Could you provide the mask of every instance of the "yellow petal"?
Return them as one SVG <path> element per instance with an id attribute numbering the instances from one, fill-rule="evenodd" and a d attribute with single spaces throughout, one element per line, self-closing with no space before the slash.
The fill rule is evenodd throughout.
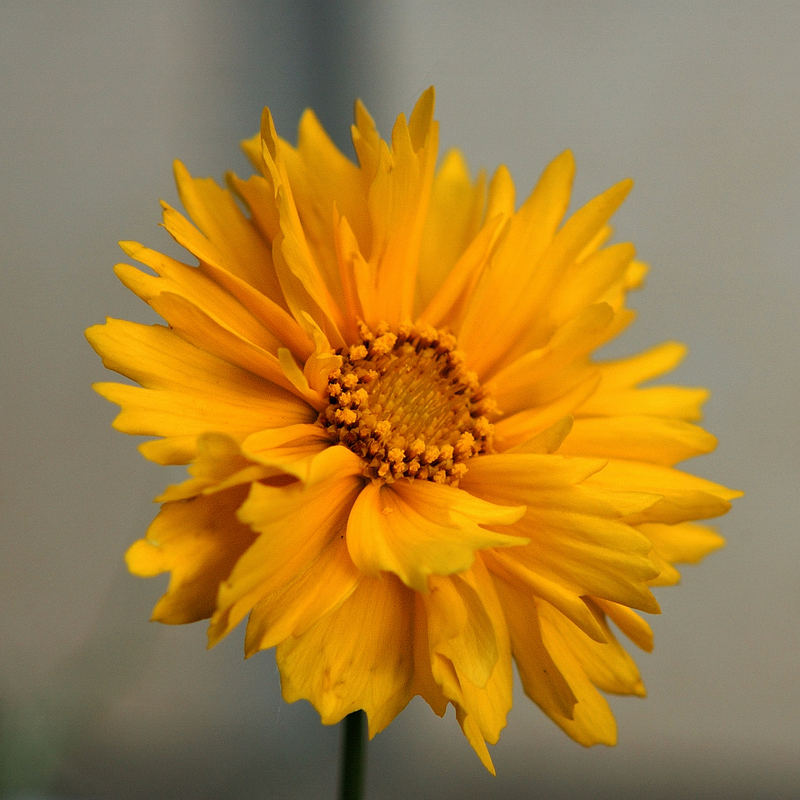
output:
<path id="1" fill-rule="evenodd" d="M 520 300 L 538 268 L 538 263 L 551 241 L 567 207 L 574 173 L 574 162 L 568 150 L 555 159 L 543 172 L 535 189 L 512 220 L 488 268 L 483 274 L 470 301 L 470 305 L 459 333 L 459 341 L 466 352 L 471 354 L 473 368 L 481 375 L 485 374 L 518 334 L 516 324 Z M 485 319 L 504 319 L 504 327 L 495 329 L 492 344 L 487 348 Z M 525 301 L 527 325 L 531 324 L 532 317 Z M 506 327 L 508 322 L 512 323 L 513 331 Z"/>
<path id="2" fill-rule="evenodd" d="M 629 518 L 644 511 L 660 500 L 661 495 L 655 492 L 641 491 L 625 491 L 625 485 L 609 486 L 589 480 L 608 465 L 605 460 L 529 452 L 510 452 L 479 457 L 470 462 L 470 470 L 462 480 L 461 486 L 476 495 L 497 503 L 521 502 L 533 509 L 549 509 L 562 512 L 610 518 Z"/>
<path id="3" fill-rule="evenodd" d="M 358 168 L 337 149 L 311 111 L 303 113 L 298 132 L 298 145 L 296 149 L 281 138 L 279 150 L 298 215 L 306 234 L 306 243 L 325 283 L 330 289 L 333 297 L 339 298 L 341 294 L 340 277 L 333 240 L 333 209 L 339 207 L 343 214 L 353 221 L 362 241 L 368 241 L 369 232 L 364 188 Z"/>
<path id="4" fill-rule="evenodd" d="M 610 238 L 613 233 L 613 227 L 607 223 L 599 229 L 596 234 L 592 237 L 581 251 L 576 258 L 576 264 L 582 264 L 593 257 Z"/>
<path id="5" fill-rule="evenodd" d="M 649 272 L 649 265 L 637 260 L 633 260 L 629 266 L 625 278 L 624 285 L 626 289 L 638 289 L 643 285 L 644 279 Z"/>
<path id="6" fill-rule="evenodd" d="M 443 693 L 455 706 L 457 719 L 466 737 L 488 770 L 495 773 L 485 742 L 496 743 L 505 724 L 512 697 L 511 648 L 503 611 L 491 577 L 479 557 L 473 569 L 461 575 L 431 580 L 431 593 L 423 597 L 427 615 L 427 627 L 432 673 Z"/>
<path id="7" fill-rule="evenodd" d="M 502 525 L 514 522 L 524 512 L 521 507 L 497 506 L 473 497 L 458 489 L 425 481 L 414 481 L 383 485 L 372 483 L 366 486 L 354 504 L 347 527 L 348 549 L 356 565 L 367 574 L 375 575 L 383 571 L 393 572 L 408 586 L 422 592 L 428 591 L 428 578 L 433 575 L 447 575 L 468 569 L 472 564 L 477 550 L 490 547 L 507 547 L 524 543 L 524 539 L 488 530 L 480 526 L 486 524 Z"/>
<path id="8" fill-rule="evenodd" d="M 399 116 L 392 131 L 391 150 L 383 144 L 378 150 L 377 168 L 369 186 L 368 203 L 372 235 L 368 262 L 374 267 L 375 285 L 375 307 L 364 308 L 367 323 L 373 325 L 382 320 L 395 325 L 412 317 L 422 233 L 430 198 L 438 144 L 438 123 L 433 120 L 433 91 L 428 89 L 420 98 L 407 125 L 403 115 Z"/>
<path id="9" fill-rule="evenodd" d="M 578 409 L 583 407 L 587 400 L 595 392 L 601 377 L 593 371 L 589 371 L 583 380 L 559 397 L 540 407 L 529 408 L 500 419 L 495 425 L 495 449 L 501 452 L 514 448 L 542 433 L 567 416 L 573 415 Z"/>
<path id="10" fill-rule="evenodd" d="M 322 426 L 314 424 L 302 424 L 273 429 L 268 429 L 254 433 L 245 438 L 241 446 L 242 452 L 250 459 L 264 466 L 276 469 L 285 475 L 292 476 L 304 482 L 308 482 L 318 473 L 320 463 L 337 463 L 343 474 L 350 475 L 359 474 L 361 465 L 356 456 L 348 452 L 336 451 L 337 461 L 332 461 L 330 455 L 324 456 L 322 460 L 317 459 L 331 444 Z"/>
<path id="11" fill-rule="evenodd" d="M 361 168 L 362 178 L 367 185 L 371 182 L 378 168 L 379 152 L 382 143 L 373 119 L 362 102 L 357 100 L 354 108 L 355 124 L 351 126 L 352 141 Z"/>
<path id="12" fill-rule="evenodd" d="M 558 321 L 566 321 L 586 307 L 599 302 L 608 302 L 616 311 L 622 306 L 626 292 L 625 279 L 636 250 L 631 243 L 618 243 L 598 251 L 583 260 L 577 261 L 573 268 L 554 289 L 551 302 L 558 315 L 553 317 Z"/>
<path id="13" fill-rule="evenodd" d="M 493 502 L 502 503 L 513 497 L 529 506 L 526 515 L 509 530 L 529 538 L 530 544 L 517 548 L 505 558 L 500 552 L 494 555 L 506 568 L 568 614 L 592 636 L 592 626 L 586 626 L 586 613 L 575 605 L 574 597 L 591 594 L 653 612 L 659 609 L 649 590 L 648 581 L 658 573 L 649 556 L 652 543 L 632 526 L 614 519 L 624 511 L 615 507 L 612 493 L 583 492 L 583 482 L 590 484 L 602 470 L 603 462 L 532 454 L 502 454 L 478 458 L 462 482 L 465 488 Z M 657 499 L 645 492 L 642 502 L 633 509 L 647 508 Z"/>
<path id="14" fill-rule="evenodd" d="M 247 498 L 236 513 L 240 521 L 250 526 L 259 536 L 239 560 L 229 577 L 220 587 L 216 611 L 209 629 L 209 640 L 212 645 L 224 636 L 260 601 L 272 593 L 281 590 L 297 576 L 309 568 L 333 538 L 343 535 L 348 513 L 361 484 L 360 478 L 347 468 L 353 454 L 340 447 L 332 447 L 320 452 L 307 482 L 296 482 L 287 486 L 253 485 Z"/>
<path id="15" fill-rule="evenodd" d="M 187 342 L 170 329 L 160 325 L 146 325 L 109 318 L 105 325 L 94 325 L 85 332 L 92 347 L 102 356 L 105 366 L 134 380 L 147 388 L 194 390 L 201 394 L 213 391 L 214 395 L 245 406 L 257 402 L 263 395 L 289 397 L 287 393 L 260 377 Z"/>
<path id="16" fill-rule="evenodd" d="M 152 619 L 171 624 L 191 622 L 211 616 L 215 608 L 218 587 L 227 577 L 239 557 L 251 544 L 255 536 L 251 530 L 236 519 L 236 510 L 245 497 L 246 489 L 238 487 L 232 490 L 177 503 L 166 503 L 149 528 L 146 538 L 135 542 L 125 555 L 128 568 L 136 575 L 151 576 L 171 570 L 170 584 L 167 591 L 154 608 Z"/>
<path id="17" fill-rule="evenodd" d="M 709 395 L 704 389 L 669 386 L 662 386 L 639 389 L 632 388 L 644 381 L 657 377 L 674 368 L 685 357 L 686 347 L 676 342 L 665 342 L 641 354 L 629 358 L 597 364 L 601 379 L 599 390 L 584 403 L 580 410 L 581 415 L 592 416 L 640 415 L 669 417 L 690 421 L 698 420 L 701 415 L 700 408 Z"/>
<path id="18" fill-rule="evenodd" d="M 431 85 L 421 94 L 414 107 L 409 122 L 409 135 L 413 148 L 418 151 L 430 145 L 430 141 L 433 129 L 438 127 L 433 117 L 435 104 L 435 88 Z"/>
<path id="19" fill-rule="evenodd" d="M 539 433 L 507 450 L 507 452 L 520 453 L 548 454 L 553 453 L 558 449 L 571 430 L 574 419 L 570 416 L 566 416 L 546 428 Z"/>
<path id="20" fill-rule="evenodd" d="M 449 577 L 437 576 L 431 579 L 430 590 L 423 599 L 427 615 L 427 625 L 430 651 L 433 658 L 444 657 L 454 666 L 457 674 L 479 687 L 484 687 L 491 676 L 498 657 L 498 651 L 493 622 L 489 617 L 481 599 L 469 584 L 457 576 Z M 448 696 L 457 691 L 457 687 L 451 685 L 450 692 Z M 434 662 L 434 676 L 437 670 Z"/>
<path id="21" fill-rule="evenodd" d="M 598 459 L 567 457 L 557 455 L 515 452 L 480 456 L 470 461 L 469 470 L 462 480 L 461 487 L 485 497 L 497 497 L 496 502 L 505 502 L 515 497 L 517 502 L 530 503 L 537 493 L 545 489 L 576 485 L 604 468 L 606 462 Z"/>
<path id="22" fill-rule="evenodd" d="M 278 361 L 284 377 L 298 396 L 303 398 L 308 404 L 318 412 L 324 408 L 326 400 L 322 393 L 313 389 L 309 384 L 306 376 L 295 360 L 290 351 L 281 347 L 278 351 Z"/>
<path id="23" fill-rule="evenodd" d="M 219 433 L 207 433 L 198 436 L 196 442 L 197 454 L 189 470 L 192 478 L 179 484 L 168 487 L 157 499 L 160 502 L 183 500 L 202 494 L 214 493 L 245 483 L 251 483 L 277 474 L 277 470 L 270 470 L 262 465 L 254 463 L 244 456 L 239 445 L 232 437 Z"/>
<path id="24" fill-rule="evenodd" d="M 374 284 L 372 272 L 363 255 L 360 246 L 347 218 L 339 215 L 338 208 L 334 208 L 333 234 L 342 290 L 344 313 L 343 329 L 348 341 L 355 341 L 358 335 L 357 322 L 365 317 L 362 303 L 369 307 L 374 303 Z"/>
<path id="25" fill-rule="evenodd" d="M 674 418 L 689 421 L 697 421 L 702 417 L 701 408 L 709 394 L 706 389 L 671 386 L 659 386 L 647 388 L 613 391 L 597 391 L 581 405 L 578 413 L 585 416 L 648 415 Z"/>
<path id="26" fill-rule="evenodd" d="M 587 484 L 611 490 L 618 489 L 660 495 L 662 499 L 639 515 L 630 517 L 630 522 L 666 522 L 671 523 L 717 516 L 726 512 L 730 507 L 730 501 L 742 494 L 716 483 L 670 468 L 638 461 L 610 460 L 603 470 L 589 479 Z"/>
<path id="27" fill-rule="evenodd" d="M 560 398 L 594 374 L 594 367 L 588 365 L 585 357 L 604 340 L 608 330 L 614 321 L 614 312 L 607 304 L 602 303 L 588 307 L 558 331 L 545 347 L 531 351 L 510 364 L 487 383 L 487 389 L 495 399 L 504 414 L 512 414 L 520 410 L 543 406 Z"/>
<path id="28" fill-rule="evenodd" d="M 681 562 L 696 563 L 712 552 L 724 546 L 725 540 L 710 527 L 691 522 L 683 522 L 673 525 L 650 523 L 640 525 L 639 530 L 650 539 L 659 555 L 670 562 Z"/>
<path id="29" fill-rule="evenodd" d="M 716 447 L 716 438 L 699 427 L 678 419 L 664 419 L 655 417 L 621 416 L 577 418 L 569 435 L 562 444 L 559 453 L 588 456 L 609 457 L 650 462 L 671 466 L 690 457 L 710 452 Z"/>
<path id="30" fill-rule="evenodd" d="M 686 354 L 686 347 L 678 342 L 670 341 L 658 345 L 634 356 L 612 361 L 603 362 L 597 365 L 601 372 L 603 389 L 607 391 L 631 388 L 646 380 L 652 379 L 672 370 L 682 361 Z"/>
<path id="31" fill-rule="evenodd" d="M 658 570 L 658 574 L 650 581 L 650 585 L 654 587 L 659 586 L 670 586 L 678 584 L 681 578 L 679 571 L 669 562 L 661 557 L 654 547 L 651 557 L 654 564 Z"/>
<path id="32" fill-rule="evenodd" d="M 411 639 L 413 599 L 411 594 L 393 575 L 383 575 L 377 578 L 362 577 L 356 590 L 336 609 L 321 619 L 299 637 L 287 639 L 277 646 L 276 658 L 281 674 L 283 696 L 287 703 L 306 698 L 318 710 L 323 724 L 334 724 L 353 711 L 364 709 L 368 716 L 370 737 L 381 731 L 410 701 L 413 672 L 412 643 Z"/>
<path id="33" fill-rule="evenodd" d="M 176 435 L 144 442 L 138 445 L 138 449 L 145 458 L 161 465 L 175 465 L 186 464 L 195 457 L 197 449 L 197 437 L 193 435 Z"/>
<path id="34" fill-rule="evenodd" d="M 569 524 L 556 514 L 531 513 L 513 526 L 514 532 L 531 538 L 531 543 L 514 550 L 515 560 L 519 566 L 579 596 L 594 595 L 652 613 L 658 613 L 659 607 L 649 588 L 649 581 L 659 573 L 650 556 L 648 540 L 629 526 L 606 519 L 600 519 L 586 516 Z M 560 607 L 561 603 L 553 591 L 544 597 Z M 569 612 L 571 617 L 587 631 L 591 632 L 583 620 Z M 533 589 L 540 588 L 538 582 L 530 578 L 529 583 Z M 523 573 L 516 571 L 518 577 L 523 578 Z"/>
<path id="35" fill-rule="evenodd" d="M 288 382 L 280 368 L 277 355 L 250 341 L 222 325 L 181 295 L 168 292 L 164 292 L 148 300 L 150 305 L 165 319 L 181 338 L 196 346 L 247 370 L 291 391 L 295 388 Z"/>
<path id="36" fill-rule="evenodd" d="M 305 330 L 282 306 L 231 273 L 214 264 L 201 263 L 200 269 L 226 290 L 266 328 L 272 333 L 275 339 L 285 344 L 297 358 L 304 359 L 313 351 L 313 344 Z"/>
<path id="37" fill-rule="evenodd" d="M 484 219 L 488 220 L 498 216 L 511 219 L 515 212 L 515 187 L 508 168 L 504 165 L 500 165 L 496 170 L 489 184 L 486 208 Z"/>
<path id="38" fill-rule="evenodd" d="M 188 170 L 177 160 L 174 164 L 175 179 L 182 204 L 192 218 L 211 243 L 218 249 L 230 271 L 266 295 L 274 298 L 279 296 L 278 284 L 272 267 L 271 248 L 250 221 L 243 215 L 231 193 L 219 186 L 210 178 L 200 179 L 191 177 Z"/>
<path id="39" fill-rule="evenodd" d="M 335 354 L 331 344 L 323 331 L 313 318 L 305 314 L 303 318 L 304 327 L 308 332 L 313 342 L 313 350 L 305 360 L 303 368 L 303 373 L 309 388 L 319 396 L 323 394 L 328 388 L 328 381 L 330 374 L 340 367 L 342 363 L 342 356 Z"/>
<path id="40" fill-rule="evenodd" d="M 344 540 L 335 537 L 305 570 L 300 572 L 287 584 L 265 597 L 254 606 L 248 622 L 245 643 L 245 652 L 248 657 L 258 651 L 272 647 L 290 637 L 299 638 L 322 617 L 340 606 L 356 588 L 360 574 L 351 561 Z"/>
<path id="41" fill-rule="evenodd" d="M 562 613 L 589 636 L 599 641 L 603 641 L 603 632 L 584 600 L 585 588 L 570 580 L 566 580 L 540 565 L 527 560 L 503 553 L 493 553 L 485 559 L 491 571 L 509 585 L 514 587 L 518 596 L 524 596 L 529 605 L 533 603 L 534 598 L 545 600 Z"/>
<path id="42" fill-rule="evenodd" d="M 159 276 L 152 276 L 129 264 L 118 264 L 114 271 L 124 285 L 148 303 L 165 291 L 183 296 L 186 300 L 200 308 L 218 323 L 256 345 L 273 352 L 281 342 L 280 338 L 275 336 L 231 295 L 198 268 L 188 266 L 133 242 L 122 242 L 121 246 L 128 255 L 156 271 Z"/>
<path id="43" fill-rule="evenodd" d="M 343 215 L 347 217 L 356 232 L 357 240 L 367 242 L 369 228 L 362 177 L 357 166 L 339 150 L 327 134 L 314 113 L 308 109 L 301 118 L 298 131 L 297 153 L 304 166 L 306 179 L 309 183 L 309 200 L 298 198 L 298 204 L 305 208 L 308 202 L 314 204 L 315 214 L 305 212 L 301 215 L 306 218 L 315 216 L 326 223 L 330 222 L 331 209 L 335 204 Z M 294 174 L 291 160 L 288 165 L 290 177 Z"/>
<path id="44" fill-rule="evenodd" d="M 250 456 L 257 459 L 266 453 L 274 449 L 293 444 L 308 443 L 314 443 L 318 444 L 329 443 L 328 435 L 325 430 L 316 424 L 301 423 L 297 425 L 268 429 L 256 433 L 247 438 L 242 446 L 243 451 Z"/>
<path id="45" fill-rule="evenodd" d="M 604 641 L 599 643 L 588 637 L 582 632 L 565 620 L 558 626 L 565 648 L 569 649 L 581 666 L 589 680 L 598 688 L 605 692 L 630 695 L 645 696 L 646 692 L 637 668 L 632 658 L 621 646 L 598 609 L 598 620 L 604 631 Z"/>
<path id="46" fill-rule="evenodd" d="M 341 337 L 342 319 L 340 308 L 341 292 L 340 287 L 326 283 L 324 272 L 314 257 L 294 197 L 284 157 L 285 147 L 277 135 L 269 110 L 265 109 L 262 119 L 262 156 L 274 190 L 274 201 L 277 206 L 280 231 L 273 240 L 273 257 L 280 286 L 292 314 L 299 322 L 304 313 L 310 314 L 320 325 L 330 340 L 338 346 L 344 343 Z"/>
<path id="47" fill-rule="evenodd" d="M 427 613 L 425 609 L 424 594 L 414 592 L 413 631 L 414 677 L 413 693 L 422 697 L 439 717 L 443 717 L 447 710 L 449 702 L 433 675 L 427 623 Z"/>
<path id="48" fill-rule="evenodd" d="M 211 241 L 185 217 L 167 203 L 162 200 L 163 225 L 173 239 L 197 258 L 201 264 L 212 264 L 225 271 L 234 274 L 247 282 L 249 276 L 243 274 L 240 268 L 230 262 L 230 253 L 226 254 L 224 244 L 221 248 Z M 268 260 L 263 264 L 264 276 L 254 288 L 280 301 L 280 288 L 274 278 L 274 270 L 272 258 L 267 250 Z"/>
<path id="49" fill-rule="evenodd" d="M 574 653 L 564 635 L 564 628 L 570 624 L 556 611 L 551 609 L 545 604 L 537 604 L 538 608 L 543 643 L 577 700 L 573 710 L 572 719 L 552 713 L 550 709 L 543 705 L 543 710 L 573 739 L 586 747 L 598 744 L 615 745 L 617 740 L 616 724 L 607 702 L 599 693 L 588 677 L 580 661 Z"/>
<path id="50" fill-rule="evenodd" d="M 466 162 L 462 154 L 456 150 L 450 150 L 444 157 L 433 182 L 430 210 L 425 223 L 420 252 L 420 266 L 417 284 L 417 307 L 424 308 L 448 278 L 454 266 L 475 236 L 479 228 L 485 199 L 485 177 L 481 176 L 476 183 L 471 180 Z"/>
<path id="51" fill-rule="evenodd" d="M 555 320 L 563 319 L 567 309 L 562 310 L 556 306 L 551 313 L 549 307 L 551 302 L 557 302 L 554 290 L 560 281 L 570 280 L 579 285 L 583 282 L 580 275 L 572 277 L 565 273 L 587 243 L 605 224 L 624 199 L 632 186 L 632 182 L 625 179 L 590 201 L 565 222 L 554 238 L 527 281 L 517 288 L 517 294 L 525 300 L 514 307 L 513 314 L 503 327 L 504 341 L 499 345 L 506 361 L 531 348 L 540 346 L 544 337 Z"/>
<path id="52" fill-rule="evenodd" d="M 275 200 L 275 190 L 261 155 L 261 137 L 259 133 L 246 143 L 243 143 L 243 148 L 258 170 L 264 174 L 251 176 L 243 180 L 232 174 L 227 177 L 233 190 L 250 211 L 252 222 L 267 242 L 273 242 L 280 232 L 278 209 Z"/>
<path id="53" fill-rule="evenodd" d="M 628 179 L 619 182 L 588 202 L 567 220 L 555 236 L 551 245 L 544 257 L 548 267 L 537 279 L 537 283 L 543 288 L 558 277 L 559 269 L 580 257 L 584 249 L 598 233 L 602 231 L 610 218 L 621 204 L 633 186 L 633 182 Z"/>
<path id="54" fill-rule="evenodd" d="M 468 308 L 473 289 L 490 258 L 494 247 L 503 230 L 508 218 L 501 215 L 496 215 L 488 220 L 466 248 L 441 282 L 420 316 L 421 320 L 437 326 L 448 327 L 455 330 L 460 328 L 464 314 Z"/>
<path id="55" fill-rule="evenodd" d="M 593 598 L 592 602 L 598 606 L 620 629 L 628 637 L 639 647 L 647 652 L 651 652 L 653 648 L 653 631 L 647 622 L 635 611 L 629 607 L 598 598 Z"/>
<path id="56" fill-rule="evenodd" d="M 275 262 L 283 293 L 287 300 L 291 312 L 298 321 L 306 314 L 319 321 L 327 337 L 338 346 L 342 346 L 344 342 L 341 332 L 344 326 L 341 310 L 341 296 L 334 297 L 326 286 L 310 251 L 299 222 L 283 222 L 287 218 L 292 218 L 296 212 L 290 211 L 289 202 L 283 194 L 279 194 L 278 201 L 282 224 L 282 231 L 275 244 Z"/>
<path id="57" fill-rule="evenodd" d="M 509 630 L 512 650 L 523 687 L 527 695 L 548 714 L 571 719 L 577 699 L 547 650 L 542 640 L 536 603 L 530 596 L 503 580 L 496 580 L 495 585 L 503 607 Z"/>
<path id="58" fill-rule="evenodd" d="M 271 427 L 277 427 L 311 421 L 316 415 L 306 404 L 287 403 L 285 399 L 267 395 L 250 406 L 231 403 L 223 397 L 218 399 L 191 391 L 157 390 L 112 383 L 96 383 L 93 387 L 98 394 L 121 406 L 121 411 L 113 423 L 116 429 L 127 433 L 170 437 L 179 436 L 194 436 L 211 431 L 227 433 L 237 438 L 243 438 L 253 432 Z"/>

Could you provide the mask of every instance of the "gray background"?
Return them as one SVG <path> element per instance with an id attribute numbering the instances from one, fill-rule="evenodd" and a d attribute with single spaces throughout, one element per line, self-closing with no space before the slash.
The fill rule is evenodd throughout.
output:
<path id="1" fill-rule="evenodd" d="M 494 757 L 499 777 L 487 776 L 449 715 L 443 722 L 416 701 L 370 746 L 369 790 L 372 797 L 791 797 L 798 791 L 798 526 L 797 320 L 799 225 L 800 5 L 788 2 L 400 2 L 396 3 L 5 2 L 0 5 L 0 185 L 2 189 L 2 444 L 0 572 L 0 766 L 7 796 L 39 792 L 67 798 L 288 798 L 334 796 L 338 731 L 323 727 L 307 703 L 284 705 L 271 652 L 243 662 L 241 630 L 207 654 L 203 625 L 168 628 L 146 622 L 165 580 L 141 581 L 125 575 L 121 553 L 144 530 L 155 510 L 148 500 L 180 474 L 148 464 L 136 453 L 134 439 L 110 431 L 114 408 L 91 393 L 89 383 L 107 377 L 81 336 L 83 328 L 109 315 L 148 321 L 152 316 L 111 274 L 120 238 L 171 248 L 158 226 L 158 198 L 176 202 L 169 165 L 179 156 L 195 174 L 220 176 L 229 168 L 248 173 L 237 142 L 255 131 L 262 105 L 271 105 L 281 133 L 292 139 L 300 111 L 313 105 L 338 142 L 345 145 L 353 98 L 366 101 L 384 132 L 430 83 L 436 83 L 443 145 L 460 145 L 474 168 L 506 162 L 523 197 L 547 161 L 568 145 L 577 154 L 579 202 L 625 176 L 636 178 L 636 190 L 616 218 L 619 238 L 631 238 L 653 267 L 646 290 L 633 299 L 642 316 L 614 352 L 631 352 L 670 337 L 688 341 L 692 353 L 676 377 L 714 389 L 705 422 L 722 440 L 717 451 L 691 468 L 748 492 L 721 524 L 730 545 L 699 568 L 686 568 L 682 587 L 660 591 L 654 655 L 637 654 L 651 697 L 612 700 L 621 729 L 618 748 L 585 750 L 569 741 L 520 694 Z"/>

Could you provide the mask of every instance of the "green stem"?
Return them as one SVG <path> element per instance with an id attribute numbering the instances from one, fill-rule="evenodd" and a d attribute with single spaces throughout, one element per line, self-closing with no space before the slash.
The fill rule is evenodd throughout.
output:
<path id="1" fill-rule="evenodd" d="M 366 716 L 364 712 L 359 710 L 348 715 L 343 722 L 342 741 L 342 751 L 340 769 L 340 800 L 361 800 L 363 793 L 366 753 L 366 731 L 365 724 Z"/>

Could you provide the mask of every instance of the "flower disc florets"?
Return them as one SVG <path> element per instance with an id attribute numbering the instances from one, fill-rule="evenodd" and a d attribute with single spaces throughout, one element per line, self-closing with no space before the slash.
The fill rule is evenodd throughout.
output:
<path id="1" fill-rule="evenodd" d="M 481 388 L 475 374 L 465 369 L 453 335 L 426 325 L 401 325 L 394 331 L 382 323 L 374 332 L 362 323 L 359 329 L 361 342 L 336 351 L 343 359 L 341 367 L 329 375 L 327 391 L 329 403 L 318 419 L 336 440 L 364 459 L 367 476 L 390 483 L 401 477 L 414 478 L 455 485 L 466 472 L 469 459 L 490 448 L 492 428 L 488 418 L 494 405 Z"/>

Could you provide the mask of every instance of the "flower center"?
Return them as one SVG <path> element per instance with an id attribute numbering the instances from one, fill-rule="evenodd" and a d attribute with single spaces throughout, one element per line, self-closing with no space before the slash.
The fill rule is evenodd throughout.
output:
<path id="1" fill-rule="evenodd" d="M 383 323 L 373 332 L 362 323 L 359 327 L 361 342 L 336 352 L 343 357 L 342 366 L 329 375 L 327 391 L 329 403 L 318 419 L 337 442 L 347 447 L 365 461 L 365 475 L 390 483 L 401 477 L 415 478 L 456 485 L 467 470 L 466 461 L 490 448 L 492 427 L 487 417 L 493 410 L 492 400 L 482 391 L 475 374 L 466 370 L 454 336 L 429 326 L 401 325 L 395 332 Z"/>

